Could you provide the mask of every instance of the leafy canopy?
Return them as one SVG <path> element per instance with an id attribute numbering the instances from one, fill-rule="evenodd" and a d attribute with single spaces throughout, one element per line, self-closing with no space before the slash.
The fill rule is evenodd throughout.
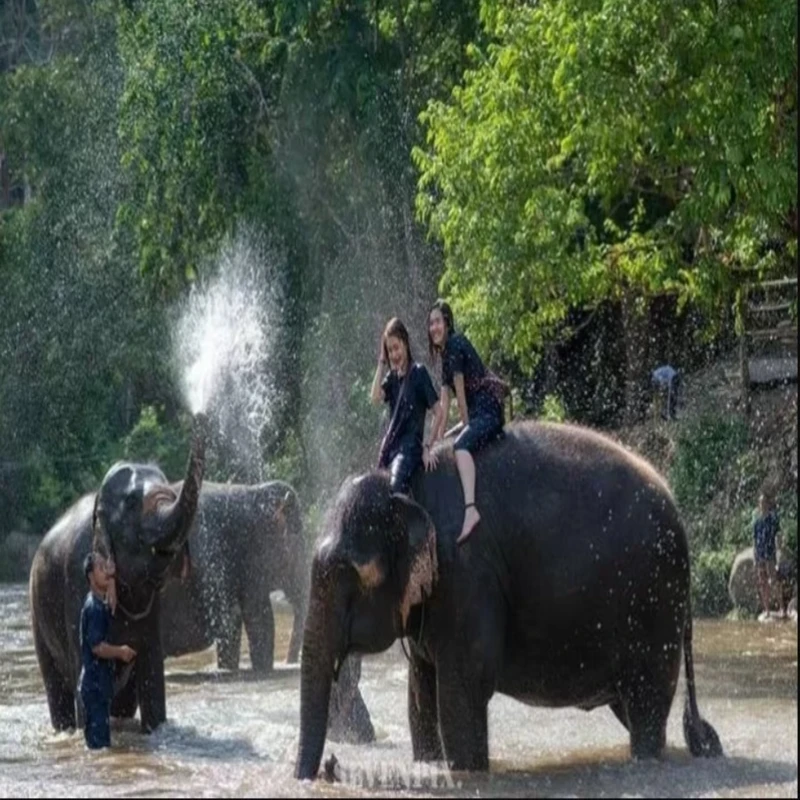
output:
<path id="1" fill-rule="evenodd" d="M 432 234 L 443 241 L 447 263 L 441 284 L 483 348 L 495 344 L 531 368 L 542 339 L 559 326 L 571 306 L 588 306 L 630 290 L 640 296 L 669 290 L 710 308 L 729 302 L 732 268 L 764 270 L 777 266 L 774 250 L 765 255 L 764 243 L 778 238 L 790 258 L 796 253 L 797 107 L 796 4 L 778 0 L 711 2 L 703 0 L 544 0 L 538 3 L 485 0 L 481 17 L 492 42 L 483 50 L 471 48 L 472 66 L 447 102 L 431 102 L 422 118 L 427 126 L 427 147 L 413 151 L 420 175 L 416 208 Z"/>

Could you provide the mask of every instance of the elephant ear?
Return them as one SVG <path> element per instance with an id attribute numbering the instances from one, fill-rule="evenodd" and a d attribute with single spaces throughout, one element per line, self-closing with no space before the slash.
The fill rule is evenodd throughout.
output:
<path id="1" fill-rule="evenodd" d="M 402 625 L 405 631 L 408 616 L 412 607 L 421 603 L 431 596 L 438 576 L 438 569 L 435 528 L 432 520 L 423 508 L 403 495 L 398 494 L 392 496 L 392 501 L 405 524 L 408 536 L 409 554 L 409 572 L 400 606 Z"/>

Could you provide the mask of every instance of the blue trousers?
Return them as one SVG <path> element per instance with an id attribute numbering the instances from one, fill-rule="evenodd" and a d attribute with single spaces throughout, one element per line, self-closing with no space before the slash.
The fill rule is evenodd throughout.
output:
<path id="1" fill-rule="evenodd" d="M 97 690 L 82 691 L 81 694 L 85 715 L 84 735 L 88 749 L 98 749 L 110 747 L 110 718 L 111 696 Z"/>
<path id="2" fill-rule="evenodd" d="M 465 450 L 473 455 L 491 441 L 503 435 L 504 421 L 503 409 L 499 404 L 488 402 L 469 410 L 469 423 L 461 431 L 454 443 L 454 450 Z"/>

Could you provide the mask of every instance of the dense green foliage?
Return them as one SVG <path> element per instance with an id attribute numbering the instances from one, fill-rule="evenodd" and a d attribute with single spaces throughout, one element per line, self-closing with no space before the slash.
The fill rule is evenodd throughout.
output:
<path id="1" fill-rule="evenodd" d="M 314 0 L 303 2 L 146 0 L 45 0 L 0 5 L 0 481 L 0 542 L 11 531 L 43 532 L 77 495 L 94 488 L 115 458 L 155 459 L 172 479 L 181 477 L 189 426 L 171 339 L 177 303 L 219 270 L 222 244 L 250 230 L 272 242 L 282 258 L 259 267 L 266 276 L 279 268 L 281 349 L 272 370 L 283 398 L 261 444 L 264 473 L 294 482 L 313 520 L 345 474 L 374 463 L 382 418 L 367 402 L 378 335 L 387 318 L 398 313 L 408 324 L 416 357 L 424 356 L 426 309 L 440 290 L 454 301 L 458 319 L 490 362 L 515 381 L 515 410 L 524 409 L 541 349 L 591 309 L 623 304 L 622 369 L 635 376 L 652 367 L 633 353 L 641 338 L 629 321 L 656 294 L 673 291 L 717 321 L 734 300 L 736 270 L 781 273 L 796 255 L 796 4 L 769 0 L 741 3 L 569 0 L 529 3 L 506 0 Z M 747 444 L 734 424 L 714 423 L 683 438 L 673 476 L 679 500 L 694 514 L 732 464 L 747 474 Z M 250 480 L 228 446 L 211 453 L 211 478 Z M 562 420 L 571 406 L 553 385 L 543 391 L 542 417 Z M 727 553 L 742 536 L 717 529 L 697 538 L 704 549 Z M 596 377 L 596 393 L 625 404 L 610 376 Z M 612 320 L 591 369 L 616 348 Z M 713 572 L 721 560 L 714 554 L 698 569 Z"/>
<path id="2" fill-rule="evenodd" d="M 793 271 L 797 231 L 797 4 L 774 0 L 740 3 L 603 0 L 550 0 L 538 3 L 485 0 L 482 13 L 492 41 L 484 48 L 472 47 L 472 65 L 449 101 L 432 101 L 426 112 L 427 146 L 414 150 L 422 172 L 418 208 L 446 249 L 445 287 L 485 348 L 493 344 L 531 366 L 545 337 L 562 323 L 570 307 L 592 305 L 610 296 L 640 298 L 668 290 L 711 309 L 729 303 L 732 268 L 763 270 L 775 265 L 776 254 L 763 248 L 771 238 L 784 243 L 784 268 Z"/>

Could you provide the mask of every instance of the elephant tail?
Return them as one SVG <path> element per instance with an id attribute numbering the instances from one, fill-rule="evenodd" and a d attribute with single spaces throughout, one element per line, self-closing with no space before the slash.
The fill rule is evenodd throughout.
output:
<path id="1" fill-rule="evenodd" d="M 718 757 L 723 755 L 723 749 L 718 735 L 713 726 L 701 717 L 697 703 L 694 672 L 692 645 L 692 636 L 693 628 L 692 623 L 691 604 L 689 606 L 684 633 L 684 643 L 685 673 L 687 689 L 683 720 L 683 730 L 686 743 L 692 755 L 696 757 Z"/>

